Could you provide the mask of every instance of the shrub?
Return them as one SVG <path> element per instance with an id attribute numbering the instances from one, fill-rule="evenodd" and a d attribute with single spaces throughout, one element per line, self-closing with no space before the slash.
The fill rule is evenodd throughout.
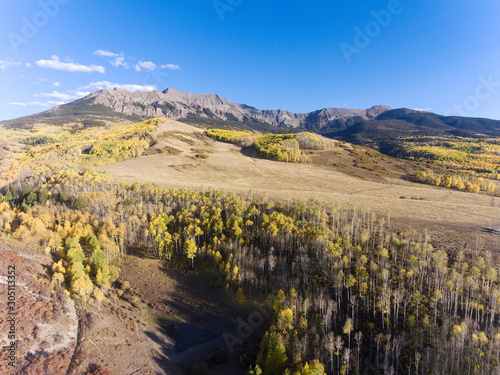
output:
<path id="1" fill-rule="evenodd" d="M 229 357 L 229 353 L 225 348 L 221 348 L 221 349 L 207 355 L 206 357 L 206 361 L 211 364 L 216 364 L 214 365 L 225 363 Z"/>
<path id="2" fill-rule="evenodd" d="M 135 203 L 134 202 L 134 201 L 128 198 L 127 198 L 123 201 L 123 205 L 125 206 L 129 206 Z"/>
<path id="3" fill-rule="evenodd" d="M 70 200 L 70 196 L 68 192 L 69 191 L 63 190 L 59 193 L 58 200 L 59 202 L 64 203 L 68 202 Z"/>
<path id="4" fill-rule="evenodd" d="M 79 210 L 83 210 L 88 207 L 89 203 L 89 199 L 87 197 L 83 196 L 80 196 L 72 200 L 72 204 L 71 205 L 73 209 Z"/>
<path id="5" fill-rule="evenodd" d="M 200 362 L 200 363 L 195 364 L 191 369 L 190 374 L 193 375 L 202 375 L 206 373 L 207 371 L 207 367 L 205 363 Z"/>

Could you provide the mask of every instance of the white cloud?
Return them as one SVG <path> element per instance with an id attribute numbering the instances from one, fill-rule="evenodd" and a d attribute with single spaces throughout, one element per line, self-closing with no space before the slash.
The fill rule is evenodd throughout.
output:
<path id="1" fill-rule="evenodd" d="M 79 98 L 78 96 L 68 94 L 56 91 L 54 91 L 50 93 L 41 93 L 35 94 L 35 97 L 44 97 L 49 98 L 56 99 L 60 101 L 70 101 Z"/>
<path id="2" fill-rule="evenodd" d="M 180 70 L 180 69 L 179 65 L 173 64 L 164 64 L 166 65 L 162 65 L 161 68 L 162 69 L 176 70 Z"/>
<path id="3" fill-rule="evenodd" d="M 86 86 L 78 88 L 78 90 L 91 90 L 112 89 L 117 88 L 123 90 L 135 92 L 136 91 L 144 91 L 144 92 L 157 90 L 157 87 L 152 85 L 125 84 L 120 84 L 114 83 L 114 84 L 107 81 L 101 81 L 99 82 L 93 82 Z"/>
<path id="4" fill-rule="evenodd" d="M 53 82 L 53 86 L 55 87 L 59 87 L 60 85 L 60 83 L 58 82 Z"/>
<path id="5" fill-rule="evenodd" d="M 69 91 L 65 93 L 57 91 L 53 91 L 49 93 L 40 93 L 34 94 L 34 97 L 39 98 L 44 98 L 49 99 L 45 102 L 40 101 L 24 102 L 11 102 L 10 104 L 12 105 L 25 107 L 30 106 L 36 106 L 48 108 L 53 107 L 57 105 L 61 105 L 88 95 L 91 92 L 83 91 Z M 39 79 L 42 81 L 45 79 Z"/>
<path id="6" fill-rule="evenodd" d="M 34 102 L 25 103 L 17 102 L 13 102 L 9 103 L 10 105 L 21 106 L 25 107 L 28 106 L 37 106 L 46 107 L 50 107 L 50 104 L 37 101 L 32 101 Z"/>
<path id="7" fill-rule="evenodd" d="M 50 60 L 39 60 L 34 63 L 40 67 L 59 70 L 63 71 L 74 72 L 82 72 L 89 73 L 98 72 L 104 74 L 106 69 L 102 66 L 96 66 L 94 65 L 88 66 L 70 62 L 61 62 L 58 56 L 53 55 Z"/>
<path id="8" fill-rule="evenodd" d="M 33 96 L 35 97 L 40 98 L 45 98 L 50 99 L 45 103 L 38 101 L 27 103 L 21 103 L 19 102 L 11 103 L 9 104 L 21 106 L 35 105 L 45 107 L 50 107 L 67 103 L 83 97 L 88 95 L 91 92 L 81 91 L 70 91 L 66 93 L 57 91 L 53 91 L 49 93 L 38 93 Z"/>
<path id="9" fill-rule="evenodd" d="M 45 78 L 37 78 L 39 79 L 35 79 L 37 80 L 32 83 L 36 85 L 37 85 L 37 84 L 49 81 Z"/>
<path id="10" fill-rule="evenodd" d="M 76 97 L 77 96 L 79 98 L 84 97 L 92 93 L 89 91 L 72 91 Z"/>
<path id="11" fill-rule="evenodd" d="M 102 50 L 97 50 L 92 53 L 95 55 L 105 57 L 110 57 L 114 58 L 114 60 L 109 61 L 110 64 L 118 68 L 119 67 L 123 67 L 124 69 L 128 69 L 129 67 L 129 63 L 125 62 L 125 58 L 123 53 L 115 53 L 110 51 Z"/>
<path id="12" fill-rule="evenodd" d="M 138 63 L 134 65 L 135 70 L 139 73 L 142 69 L 152 71 L 156 70 L 156 64 L 150 61 L 139 61 Z"/>
<path id="13" fill-rule="evenodd" d="M 8 68 L 12 66 L 18 66 L 23 64 L 20 62 L 16 62 L 4 61 L 0 60 L 0 69 L 3 69 L 1 70 Z"/>
<path id="14" fill-rule="evenodd" d="M 130 68 L 128 63 L 124 61 L 124 57 L 119 57 L 114 60 L 115 61 L 110 61 L 110 64 L 116 67 L 118 67 L 122 66 L 126 69 Z"/>
<path id="15" fill-rule="evenodd" d="M 121 54 L 119 54 L 104 50 L 97 50 L 93 52 L 94 55 L 106 57 L 117 57 Z"/>
<path id="16" fill-rule="evenodd" d="M 31 63 L 26 63 L 25 66 L 27 67 L 31 67 L 32 66 Z"/>

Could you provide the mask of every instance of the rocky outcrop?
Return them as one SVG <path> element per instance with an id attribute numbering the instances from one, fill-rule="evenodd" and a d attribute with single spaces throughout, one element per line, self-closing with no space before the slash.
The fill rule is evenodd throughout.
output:
<path id="1" fill-rule="evenodd" d="M 385 106 L 375 106 L 366 110 L 359 109 L 327 108 L 309 113 L 298 114 L 282 110 L 261 110 L 242 104 L 235 103 L 215 94 L 199 94 L 183 92 L 170 88 L 164 91 L 140 92 L 130 92 L 117 89 L 97 91 L 82 99 L 91 104 L 99 104 L 111 108 L 115 111 L 120 113 L 150 117 L 164 116 L 175 120 L 192 116 L 196 116 L 226 120 L 237 121 L 252 120 L 267 123 L 273 126 L 280 126 L 296 128 L 302 126 L 308 129 L 312 123 L 317 128 L 327 127 L 337 120 L 358 117 L 369 119 L 375 118 L 380 114 L 392 108 Z"/>

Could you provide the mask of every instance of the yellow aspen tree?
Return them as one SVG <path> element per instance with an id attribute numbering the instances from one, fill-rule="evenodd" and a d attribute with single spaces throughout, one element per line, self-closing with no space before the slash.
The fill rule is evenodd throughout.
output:
<path id="1" fill-rule="evenodd" d="M 184 243 L 183 247 L 187 257 L 190 261 L 191 265 L 191 268 L 194 268 L 194 259 L 196 255 L 197 249 L 198 251 L 195 241 L 191 239 L 188 239 L 184 241 Z"/>

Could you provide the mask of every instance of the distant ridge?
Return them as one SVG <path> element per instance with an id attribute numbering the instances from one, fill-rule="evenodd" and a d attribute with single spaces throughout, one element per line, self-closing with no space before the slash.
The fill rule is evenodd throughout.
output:
<path id="1" fill-rule="evenodd" d="M 500 137 L 500 121 L 482 118 L 472 118 L 453 116 L 443 116 L 432 113 L 402 108 L 384 112 L 374 119 L 360 121 L 343 130 L 333 130 L 322 134 L 329 137 L 375 148 L 386 154 L 392 154 L 389 150 L 399 143 L 399 139 L 410 136 L 428 137 L 443 136 L 480 138 L 489 137 Z"/>
<path id="2" fill-rule="evenodd" d="M 250 120 L 269 124 L 276 127 L 284 127 L 295 128 L 302 127 L 307 128 L 311 122 L 319 129 L 328 127 L 337 120 L 345 120 L 355 117 L 360 117 L 364 119 L 371 119 L 392 108 L 385 106 L 375 106 L 366 110 L 359 109 L 327 108 L 309 113 L 298 114 L 282 110 L 260 110 L 253 107 L 228 101 L 227 99 L 215 94 L 201 94 L 182 92 L 169 87 L 166 91 L 138 92 L 134 93 L 117 89 L 97 91 L 80 100 L 93 104 L 99 104 L 112 109 L 119 113 L 149 117 L 165 116 L 176 120 L 185 118 L 194 117 L 217 119 L 227 121 L 241 121 Z"/>

